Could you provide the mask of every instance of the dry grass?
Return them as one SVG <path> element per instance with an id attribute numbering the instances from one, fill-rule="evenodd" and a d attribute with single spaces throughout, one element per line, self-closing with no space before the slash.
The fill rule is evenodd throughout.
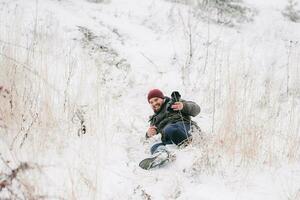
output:
<path id="1" fill-rule="evenodd" d="M 299 45 L 290 46 L 286 46 L 288 54 L 283 57 L 288 65 L 290 75 L 283 74 L 279 74 L 281 68 L 277 66 L 266 66 L 259 71 L 252 61 L 257 55 L 253 55 L 252 50 L 245 47 L 242 52 L 235 52 L 234 47 L 224 45 L 221 39 L 211 46 L 208 61 L 206 74 L 202 74 L 202 78 L 200 78 L 201 87 L 198 86 L 194 91 L 199 92 L 199 102 L 205 112 L 211 114 L 212 120 L 210 126 L 215 126 L 206 130 L 209 140 L 194 144 L 199 147 L 199 158 L 194 164 L 200 169 L 209 172 L 214 172 L 232 167 L 236 168 L 269 167 L 298 163 L 300 156 L 299 141 L 299 126 L 300 118 L 299 114 L 300 108 L 298 103 L 300 98 L 296 92 L 292 92 L 286 93 L 287 84 L 289 85 L 289 91 L 297 91 L 299 87 L 299 76 L 294 75 L 299 73 L 299 52 Z M 194 66 L 194 71 L 199 70 L 199 66 Z M 210 77 L 207 81 L 204 77 Z M 285 77 L 289 77 L 288 83 Z M 215 49 L 217 45 L 219 49 Z"/>
<path id="2" fill-rule="evenodd" d="M 19 178 L 32 188 L 30 194 L 39 198 L 48 198 L 43 181 L 49 182 L 48 187 L 54 187 L 67 177 L 61 177 L 57 182 L 48 177 L 49 169 L 64 170 L 59 161 L 65 152 L 69 140 L 73 140 L 80 145 L 83 132 L 91 138 L 89 145 L 84 145 L 81 150 L 94 153 L 92 158 L 81 155 L 81 151 L 77 152 L 75 147 L 64 160 L 64 166 L 69 165 L 73 168 L 82 170 L 80 176 L 85 178 L 78 182 L 67 182 L 65 192 L 72 193 L 72 189 L 81 186 L 84 180 L 89 180 L 93 187 L 86 185 L 87 193 L 97 199 L 96 190 L 100 190 L 101 186 L 99 179 L 102 173 L 96 172 L 92 175 L 86 170 L 87 166 L 97 167 L 100 171 L 102 152 L 99 143 L 105 135 L 105 131 L 99 131 L 99 119 L 104 118 L 105 112 L 97 112 L 98 106 L 104 102 L 103 95 L 97 95 L 102 89 L 102 85 L 97 85 L 97 69 L 85 54 L 79 50 L 81 46 L 65 38 L 60 26 L 52 16 L 46 14 L 39 20 L 32 19 L 27 21 L 23 20 L 21 8 L 16 7 L 13 14 L 8 13 L 9 11 L 4 9 L 0 16 L 3 23 L 0 24 L 0 96 L 0 136 L 3 143 L 7 145 L 9 153 L 3 156 L 13 155 L 9 160 L 13 163 L 19 159 L 36 162 L 41 162 L 46 166 L 40 174 L 34 171 Z M 62 191 L 57 189 L 58 193 L 51 195 L 59 200 Z M 73 162 L 67 161 L 68 157 L 75 156 Z M 78 171 L 76 171 L 71 176 L 78 177 Z M 79 159 L 86 159 L 86 163 L 81 163 Z M 83 191 L 75 191 L 75 196 Z M 88 190 L 95 191 L 89 194 Z M 47 162 L 44 157 L 49 157 Z M 78 112 L 80 117 L 76 118 Z M 12 186 L 12 190 L 17 189 Z M 99 134 L 103 134 L 101 138 Z"/>

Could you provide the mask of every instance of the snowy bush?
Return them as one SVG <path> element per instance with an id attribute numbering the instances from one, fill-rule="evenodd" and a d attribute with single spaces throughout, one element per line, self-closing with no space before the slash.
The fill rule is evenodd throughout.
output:
<path id="1" fill-rule="evenodd" d="M 176 0 L 172 2 L 177 2 L 182 3 L 193 6 L 198 10 L 197 15 L 206 21 L 210 21 L 215 23 L 224 25 L 232 27 L 242 23 L 249 22 L 253 21 L 254 16 L 257 12 L 256 10 L 248 7 L 240 0 Z"/>
<path id="2" fill-rule="evenodd" d="M 200 10 L 205 12 L 206 13 L 204 16 L 200 14 L 203 18 L 206 18 L 211 20 L 219 24 L 225 24 L 223 25 L 233 26 L 239 23 L 249 22 L 253 20 L 254 12 L 253 10 L 243 5 L 241 1 L 223 0 L 218 0 L 210 1 L 204 0 L 197 3 Z"/>
<path id="3" fill-rule="evenodd" d="M 282 15 L 288 19 L 293 22 L 299 22 L 300 20 L 300 10 L 297 10 L 298 2 L 297 2 L 294 0 L 288 0 L 288 4 L 282 12 Z"/>
<path id="4" fill-rule="evenodd" d="M 87 0 L 88 2 L 99 3 L 106 3 L 110 1 L 108 0 Z"/>

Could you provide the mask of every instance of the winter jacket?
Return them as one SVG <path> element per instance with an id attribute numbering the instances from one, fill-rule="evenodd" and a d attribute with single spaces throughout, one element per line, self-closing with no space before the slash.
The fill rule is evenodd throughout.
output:
<path id="1" fill-rule="evenodd" d="M 154 114 L 154 115 L 150 116 L 149 121 L 151 126 L 156 126 L 157 128 L 157 132 L 162 134 L 162 141 L 164 137 L 163 129 L 169 124 L 175 123 L 179 121 L 183 121 L 187 123 L 191 123 L 193 125 L 197 126 L 196 122 L 195 122 L 191 120 L 191 116 L 193 117 L 197 116 L 200 112 L 200 106 L 195 103 L 195 102 L 183 100 L 184 99 L 180 100 L 183 104 L 183 109 L 180 111 L 173 111 L 172 108 L 170 112 L 167 107 L 170 107 L 171 100 L 169 97 L 165 97 L 164 102 L 159 111 Z"/>

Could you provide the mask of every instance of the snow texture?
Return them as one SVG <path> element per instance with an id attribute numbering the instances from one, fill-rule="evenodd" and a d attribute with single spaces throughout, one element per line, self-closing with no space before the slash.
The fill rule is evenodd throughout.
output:
<path id="1" fill-rule="evenodd" d="M 0 0 L 0 195 L 0 199 L 133 199 L 258 200 L 300 200 L 300 194 L 300 48 L 300 24 L 288 20 L 281 14 L 288 2 L 284 0 L 248 0 L 237 4 L 251 12 L 251 20 L 241 21 L 236 20 L 229 25 L 211 19 L 199 3 L 206 1 L 146 0 L 109 0 L 97 1 L 75 0 Z M 138 163 L 149 155 L 150 146 L 159 140 L 159 136 L 146 140 L 144 136 L 148 126 L 148 118 L 152 111 L 146 100 L 147 92 L 154 88 L 160 88 L 167 96 L 174 90 L 180 91 L 184 99 L 197 102 L 203 111 L 195 119 L 204 133 L 194 133 L 194 142 L 182 150 L 174 145 L 168 145 L 168 149 L 176 155 L 176 160 L 162 168 L 146 171 L 139 168 Z"/>

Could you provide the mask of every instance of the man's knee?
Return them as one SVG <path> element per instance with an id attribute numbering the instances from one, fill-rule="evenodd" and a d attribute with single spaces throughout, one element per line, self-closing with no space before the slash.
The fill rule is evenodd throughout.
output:
<path id="1" fill-rule="evenodd" d="M 178 144 L 179 144 L 191 136 L 189 132 L 189 125 L 182 123 L 174 123 L 176 124 L 171 124 L 167 126 L 164 130 L 166 137 L 167 138 L 177 145 Z"/>
<path id="2" fill-rule="evenodd" d="M 186 133 L 184 134 L 188 133 L 190 128 L 188 124 L 183 124 L 185 123 L 176 122 L 178 123 L 171 124 L 167 126 L 164 130 L 164 132 L 166 135 L 170 135 L 175 134 Z"/>
<path id="3" fill-rule="evenodd" d="M 150 149 L 151 154 L 154 154 L 157 149 L 161 146 L 165 144 L 163 143 L 157 143 L 153 145 Z"/>
<path id="4" fill-rule="evenodd" d="M 171 124 L 167 125 L 164 129 L 165 130 L 163 130 L 166 135 L 170 135 L 174 133 L 178 130 L 178 126 L 177 128 L 176 124 Z"/>

